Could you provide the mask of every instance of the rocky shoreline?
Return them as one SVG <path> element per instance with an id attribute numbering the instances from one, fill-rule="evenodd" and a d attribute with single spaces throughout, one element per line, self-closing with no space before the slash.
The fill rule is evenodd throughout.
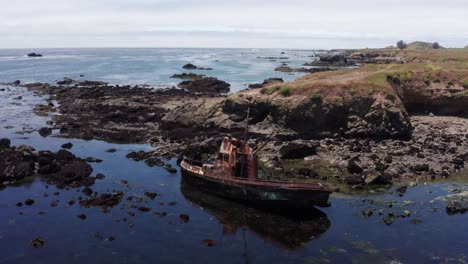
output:
<path id="1" fill-rule="evenodd" d="M 129 158 L 146 161 L 149 166 L 164 166 L 164 162 L 159 162 L 161 158 L 176 158 L 184 156 L 201 159 L 215 153 L 220 141 L 224 135 L 240 136 L 245 125 L 245 113 L 241 113 L 251 104 L 252 115 L 250 121 L 251 143 L 254 147 L 267 144 L 259 153 L 266 177 L 276 177 L 289 180 L 325 180 L 336 186 L 336 191 L 348 185 L 352 189 L 361 189 L 370 184 L 385 184 L 418 180 L 431 180 L 445 178 L 463 169 L 468 159 L 468 122 L 464 118 L 425 116 L 404 117 L 407 134 L 386 134 L 378 130 L 370 130 L 364 134 L 358 129 L 350 129 L 349 120 L 346 131 L 337 130 L 333 133 L 325 130 L 320 134 L 306 134 L 319 128 L 315 123 L 312 130 L 302 127 L 302 134 L 288 127 L 288 122 L 272 122 L 273 102 L 268 105 L 269 96 L 258 97 L 249 101 L 237 95 L 225 96 L 214 93 L 203 94 L 172 88 L 161 90 L 124 86 L 111 86 L 101 83 L 90 82 L 89 84 L 76 86 L 57 86 L 46 84 L 32 84 L 24 86 L 38 94 L 50 96 L 49 102 L 56 100 L 60 105 L 49 105 L 49 112 L 53 113 L 51 127 L 60 131 L 60 136 L 85 139 L 96 139 L 124 143 L 149 143 L 159 148 L 146 153 L 130 153 Z M 240 93 L 253 97 L 261 92 L 253 90 Z M 285 97 L 289 108 L 293 105 L 290 98 Z M 330 167 L 336 169 L 339 173 L 331 173 Z M 298 110 L 303 109 L 300 103 L 295 105 Z M 369 115 L 369 107 L 361 115 Z M 326 104 L 317 100 L 316 104 Z M 347 106 L 352 109 L 358 106 Z M 288 153 L 295 152 L 291 157 Z M 304 117 L 304 111 L 299 114 Z"/>

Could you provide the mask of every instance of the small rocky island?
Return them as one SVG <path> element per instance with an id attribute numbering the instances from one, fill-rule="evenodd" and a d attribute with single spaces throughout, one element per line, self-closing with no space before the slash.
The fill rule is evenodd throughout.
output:
<path id="1" fill-rule="evenodd" d="M 31 53 L 27 54 L 27 57 L 43 57 L 43 55 L 38 53 L 32 52 L 34 53 Z"/>

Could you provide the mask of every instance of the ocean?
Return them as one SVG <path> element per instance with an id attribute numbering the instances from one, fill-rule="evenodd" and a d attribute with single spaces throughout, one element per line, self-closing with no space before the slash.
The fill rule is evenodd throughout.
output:
<path id="1" fill-rule="evenodd" d="M 145 84 L 156 87 L 174 86 L 181 80 L 170 78 L 174 73 L 193 72 L 219 78 L 231 84 L 231 92 L 247 88 L 248 84 L 261 82 L 265 79 L 274 77 L 286 80 L 296 79 L 305 73 L 284 73 L 273 70 L 286 62 L 290 67 L 301 67 L 305 63 L 315 60 L 320 51 L 308 50 L 243 49 L 197 49 L 153 48 L 102 48 L 98 49 L 38 49 L 34 50 L 16 49 L 0 49 L 0 82 L 11 82 L 17 80 L 24 82 L 43 82 L 52 83 L 66 78 L 104 81 L 113 84 L 126 85 Z M 214 70 L 186 70 L 181 67 L 187 63 L 191 63 L 203 68 L 211 68 Z M 25 55 L 31 52 L 37 52 L 45 57 L 31 58 Z"/>

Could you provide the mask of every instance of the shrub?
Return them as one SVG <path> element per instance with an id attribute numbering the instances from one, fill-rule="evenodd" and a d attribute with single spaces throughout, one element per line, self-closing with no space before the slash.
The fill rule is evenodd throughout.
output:
<path id="1" fill-rule="evenodd" d="M 352 94 L 350 95 L 354 97 L 355 96 L 359 93 L 358 92 L 356 89 L 352 88 L 349 90 L 349 93 Z"/>
<path id="2" fill-rule="evenodd" d="M 449 87 L 454 85 L 454 82 L 450 80 L 450 81 L 447 82 L 447 86 Z"/>
<path id="3" fill-rule="evenodd" d="M 275 87 L 266 88 L 262 88 L 259 93 L 266 94 L 270 95 L 277 91 L 281 89 L 281 86 L 273 86 Z"/>
<path id="4" fill-rule="evenodd" d="M 439 49 L 441 47 L 438 42 L 434 42 L 432 45 L 432 48 L 435 49 Z"/>
<path id="5" fill-rule="evenodd" d="M 286 97 L 289 96 L 290 96 L 291 92 L 290 90 L 292 89 L 288 86 L 285 86 L 281 88 L 281 94 Z"/>
<path id="6" fill-rule="evenodd" d="M 464 80 L 464 82 L 463 80 L 461 84 L 464 89 L 468 89 L 468 80 Z"/>
<path id="7" fill-rule="evenodd" d="M 310 96 L 310 100 L 312 101 L 321 100 L 321 95 L 319 94 L 313 94 Z"/>
<path id="8" fill-rule="evenodd" d="M 401 50 L 405 49 L 406 47 L 407 49 L 407 44 L 402 40 L 401 40 L 397 42 L 397 47 Z"/>

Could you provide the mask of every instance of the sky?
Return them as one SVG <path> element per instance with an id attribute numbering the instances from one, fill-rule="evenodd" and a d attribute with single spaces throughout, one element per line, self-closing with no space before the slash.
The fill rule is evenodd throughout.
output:
<path id="1" fill-rule="evenodd" d="M 314 49 L 383 47 L 393 45 L 401 38 L 407 42 L 418 40 L 437 42 L 446 47 L 463 47 L 468 45 L 468 0 L 284 0 L 236 0 L 232 1 L 212 0 L 0 0 L 0 48 L 47 48 L 70 47 L 208 47 L 231 48 L 271 48 Z"/>

